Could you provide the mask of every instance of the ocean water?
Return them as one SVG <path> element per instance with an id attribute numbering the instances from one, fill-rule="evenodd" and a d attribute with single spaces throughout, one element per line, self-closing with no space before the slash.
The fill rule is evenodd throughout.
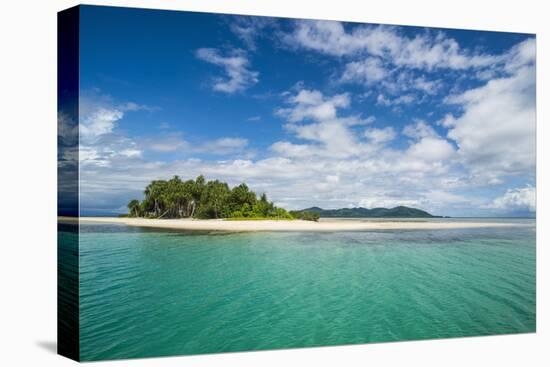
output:
<path id="1" fill-rule="evenodd" d="M 83 360 L 93 360 L 334 345 L 532 332 L 536 330 L 535 229 L 534 220 L 506 219 L 523 225 L 518 227 L 473 229 L 319 233 L 191 233 L 132 228 L 114 225 L 81 225 L 80 250 L 80 351 Z"/>

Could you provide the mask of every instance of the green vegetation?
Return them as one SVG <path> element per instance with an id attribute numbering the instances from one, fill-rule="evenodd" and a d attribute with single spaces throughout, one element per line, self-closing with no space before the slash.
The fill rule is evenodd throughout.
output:
<path id="1" fill-rule="evenodd" d="M 313 221 L 318 221 L 320 217 L 320 214 L 316 212 L 306 211 L 308 210 L 304 210 L 300 211 L 290 211 L 290 213 L 294 218 L 299 219 Z"/>
<path id="2" fill-rule="evenodd" d="M 393 208 L 378 208 L 368 209 L 360 207 L 356 208 L 348 208 L 325 210 L 318 207 L 313 207 L 296 212 L 291 213 L 296 216 L 298 215 L 293 213 L 314 213 L 322 217 L 362 218 L 429 218 L 436 217 L 425 211 L 419 209 L 402 206 L 398 206 Z"/>
<path id="3" fill-rule="evenodd" d="M 284 209 L 277 207 L 267 199 L 265 193 L 258 198 L 254 192 L 250 191 L 247 185 L 243 183 L 230 189 L 227 183 L 216 180 L 208 181 L 208 183 L 202 175 L 193 180 L 182 181 L 177 175 L 169 180 L 154 180 L 144 190 L 145 197 L 141 202 L 135 199 L 128 202 L 128 217 L 165 218 L 190 218 L 209 219 L 226 218 L 236 220 L 257 220 L 268 219 L 291 220 L 295 217 Z M 299 214 L 296 218 L 310 220 L 315 220 L 314 216 Z"/>
<path id="4" fill-rule="evenodd" d="M 294 220 L 298 218 L 290 217 L 228 217 L 230 218 L 225 218 L 225 220 L 230 221 L 253 221 L 272 220 L 284 220 L 282 221 Z"/>

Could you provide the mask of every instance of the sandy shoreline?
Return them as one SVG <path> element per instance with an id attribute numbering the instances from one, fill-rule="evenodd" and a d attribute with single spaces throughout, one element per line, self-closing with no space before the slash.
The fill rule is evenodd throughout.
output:
<path id="1" fill-rule="evenodd" d="M 155 219 L 100 217 L 81 217 L 79 222 L 88 224 L 101 223 L 117 224 L 140 227 L 171 229 L 191 231 L 223 231 L 238 232 L 271 231 L 291 231 L 318 232 L 390 230 L 421 229 L 448 229 L 481 228 L 517 226 L 521 224 L 507 223 L 475 222 L 468 222 L 394 221 L 378 221 L 368 222 L 357 220 L 333 220 L 327 219 L 317 222 L 299 220 L 287 221 L 283 220 L 239 221 L 212 220 L 176 219 Z M 58 217 L 59 222 L 75 222 L 76 218 Z"/>

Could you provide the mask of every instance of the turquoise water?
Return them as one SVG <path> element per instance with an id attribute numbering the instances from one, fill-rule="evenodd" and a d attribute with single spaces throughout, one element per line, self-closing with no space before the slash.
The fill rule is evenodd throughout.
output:
<path id="1" fill-rule="evenodd" d="M 535 229 L 533 220 L 514 220 L 523 223 L 523 227 L 486 229 L 390 231 L 337 233 L 276 233 L 200 234 L 140 229 L 111 225 L 82 225 L 80 244 L 80 294 L 81 354 L 83 360 L 92 360 L 285 348 L 483 335 L 534 332 L 536 327 L 535 258 Z"/>

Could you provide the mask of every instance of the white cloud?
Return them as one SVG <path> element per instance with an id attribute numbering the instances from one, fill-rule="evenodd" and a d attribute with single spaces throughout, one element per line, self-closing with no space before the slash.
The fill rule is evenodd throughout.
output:
<path id="1" fill-rule="evenodd" d="M 252 152 L 245 152 L 248 145 L 248 139 L 233 137 L 222 137 L 217 139 L 192 142 L 184 140 L 181 133 L 165 133 L 145 139 L 129 137 L 116 130 L 119 121 L 125 117 L 126 113 L 146 109 L 142 106 L 134 103 L 115 104 L 111 99 L 101 95 L 85 95 L 80 102 L 82 107 L 80 111 L 80 140 L 79 159 L 82 166 L 88 168 L 82 172 L 85 177 L 88 172 L 92 172 L 92 167 L 103 167 L 113 169 L 119 165 L 127 166 L 129 161 L 134 161 L 138 164 L 144 164 L 143 157 L 143 152 L 178 153 L 182 155 L 199 154 L 226 155 L 240 153 L 250 156 Z"/>
<path id="2" fill-rule="evenodd" d="M 443 162 L 453 157 L 455 151 L 453 146 L 445 139 L 433 137 L 424 137 L 408 149 L 408 154 L 413 157 L 427 161 Z"/>
<path id="3" fill-rule="evenodd" d="M 91 94 L 86 92 L 80 97 L 79 106 L 79 118 L 80 122 L 79 129 L 80 134 L 79 137 L 80 142 L 79 149 L 79 160 L 82 166 L 90 166 L 110 167 L 112 159 L 120 159 L 137 158 L 141 156 L 142 152 L 134 141 L 117 132 L 116 130 L 120 121 L 124 118 L 127 113 L 142 110 L 153 110 L 149 107 L 144 105 L 139 105 L 133 102 L 118 104 L 114 103 L 109 96 Z"/>
<path id="4" fill-rule="evenodd" d="M 247 117 L 247 121 L 254 122 L 261 121 L 261 116 L 257 115 L 253 116 L 252 116 L 248 118 Z"/>
<path id="5" fill-rule="evenodd" d="M 425 76 L 415 78 L 412 82 L 412 85 L 415 89 L 420 90 L 430 95 L 432 95 L 436 93 L 441 87 L 441 81 L 439 80 L 427 80 Z"/>
<path id="6" fill-rule="evenodd" d="M 366 130 L 364 134 L 366 138 L 370 140 L 372 143 L 377 144 L 386 143 L 395 139 L 396 133 L 393 127 L 388 126 L 384 128 L 371 128 Z"/>
<path id="7" fill-rule="evenodd" d="M 534 187 L 530 186 L 527 186 L 522 188 L 508 189 L 505 194 L 497 198 L 490 204 L 486 207 L 502 210 L 508 212 L 513 211 L 523 211 L 536 212 L 536 191 Z"/>
<path id="8" fill-rule="evenodd" d="M 252 86 L 258 82 L 258 77 L 259 73 L 248 69 L 250 63 L 244 51 L 239 49 L 235 49 L 231 51 L 226 55 L 222 55 L 218 49 L 212 48 L 201 48 L 196 51 L 196 57 L 204 61 L 223 68 L 226 74 L 225 78 L 218 77 L 214 79 L 213 90 L 230 94 L 242 91 Z"/>
<path id="9" fill-rule="evenodd" d="M 430 33 L 418 34 L 413 38 L 400 33 L 396 27 L 384 26 L 356 25 L 347 29 L 342 23 L 334 21 L 320 21 L 302 20 L 297 22 L 292 33 L 285 35 L 284 40 L 291 46 L 304 48 L 335 56 L 356 56 L 365 54 L 382 58 L 397 66 L 431 70 L 437 68 L 455 69 L 459 70 L 489 66 L 501 61 L 498 56 L 475 53 L 462 48 L 454 39 L 446 37 L 443 33 Z"/>
<path id="10" fill-rule="evenodd" d="M 95 139 L 103 135 L 111 133 L 115 127 L 116 123 L 125 115 L 121 110 L 104 108 L 102 107 L 92 113 L 94 114 L 84 116 L 81 120 L 80 127 L 80 135 L 83 140 L 86 141 Z"/>
<path id="11" fill-rule="evenodd" d="M 180 133 L 157 136 L 139 141 L 139 146 L 145 150 L 163 153 L 168 153 L 175 152 L 187 155 L 197 153 L 201 153 L 219 155 L 224 155 L 241 152 L 248 146 L 248 140 L 243 138 L 224 137 L 216 139 L 199 141 L 197 142 L 185 140 Z"/>
<path id="12" fill-rule="evenodd" d="M 369 85 L 384 79 L 389 75 L 389 71 L 384 67 L 382 61 L 378 58 L 371 57 L 360 61 L 356 61 L 346 64 L 341 80 L 345 82 L 357 82 Z"/>
<path id="13" fill-rule="evenodd" d="M 403 130 L 404 135 L 410 138 L 418 139 L 438 136 L 435 130 L 423 120 L 416 120 L 414 124 L 410 124 L 405 126 Z"/>
<path id="14" fill-rule="evenodd" d="M 436 131 L 432 127 L 422 120 L 417 120 L 415 123 L 405 126 L 403 130 L 403 134 L 408 137 L 413 139 L 414 143 L 410 145 L 407 151 L 407 155 L 412 158 L 420 159 L 426 162 L 449 162 L 451 158 L 455 155 L 455 150 L 452 144 L 445 139 L 438 135 Z"/>
<path id="15" fill-rule="evenodd" d="M 390 98 L 387 97 L 383 94 L 379 94 L 377 97 L 376 102 L 378 105 L 389 106 L 401 105 L 405 104 L 406 105 L 412 103 L 415 99 L 412 95 L 408 95 L 406 94 L 398 96 L 400 97 Z"/>
<path id="16" fill-rule="evenodd" d="M 506 61 L 504 67 L 505 71 L 512 74 L 516 73 L 520 69 L 526 66 L 534 66 L 536 58 L 536 42 L 534 38 L 530 38 L 514 46 L 505 56 Z"/>
<path id="17" fill-rule="evenodd" d="M 219 155 L 228 154 L 236 152 L 241 151 L 248 145 L 248 140 L 243 138 L 237 138 L 225 137 L 203 143 L 193 149 L 193 151 Z"/>
<path id="18" fill-rule="evenodd" d="M 251 16 L 232 16 L 232 22 L 230 25 L 230 29 L 237 37 L 243 41 L 247 48 L 253 51 L 257 50 L 257 43 L 256 45 L 257 38 L 261 36 L 266 28 L 275 25 L 273 19 L 265 17 Z"/>
<path id="19" fill-rule="evenodd" d="M 166 136 L 159 136 L 149 139 L 145 140 L 141 142 L 141 146 L 145 149 L 163 153 L 171 152 L 175 152 L 179 150 L 185 149 L 189 149 L 189 143 L 183 139 L 178 135 L 170 135 Z"/>
<path id="20" fill-rule="evenodd" d="M 288 154 L 311 155 L 316 151 L 320 154 L 329 154 L 341 157 L 359 154 L 364 148 L 350 128 L 352 126 L 368 124 L 375 120 L 371 117 L 365 119 L 355 116 L 340 117 L 336 110 L 349 107 L 350 99 L 348 94 L 340 94 L 330 97 L 325 97 L 321 92 L 314 90 L 301 89 L 296 94 L 289 97 L 287 101 L 290 107 L 278 109 L 276 114 L 287 119 L 288 123 L 284 126 L 288 131 L 295 134 L 297 138 L 319 144 L 322 149 L 317 146 L 310 147 L 297 145 L 286 142 L 277 143 L 272 146 L 272 151 L 281 152 L 287 148 Z"/>
<path id="21" fill-rule="evenodd" d="M 94 142 L 101 138 L 102 136 L 112 134 L 116 128 L 120 120 L 122 120 L 126 113 L 144 110 L 151 111 L 157 110 L 156 108 L 131 102 L 119 104 L 114 103 L 109 95 L 100 95 L 95 92 L 84 91 L 79 99 L 79 139 L 85 144 Z"/>
<path id="22" fill-rule="evenodd" d="M 341 180 L 340 179 L 338 175 L 329 175 L 325 177 L 325 180 L 330 183 L 337 183 Z"/>
<path id="23" fill-rule="evenodd" d="M 97 164 L 105 165 L 106 163 L 101 158 L 97 150 L 93 149 L 92 147 L 82 146 L 79 149 L 79 158 L 81 162 L 85 162 L 92 161 L 97 162 Z"/>
<path id="24" fill-rule="evenodd" d="M 270 150 L 282 156 L 287 157 L 309 157 L 317 155 L 321 152 L 321 147 L 316 146 L 309 144 L 296 144 L 286 141 L 278 141 L 270 146 Z"/>
<path id="25" fill-rule="evenodd" d="M 120 154 L 126 157 L 132 158 L 133 157 L 139 157 L 142 155 L 142 151 L 137 149 L 125 149 L 121 151 Z"/>
<path id="26" fill-rule="evenodd" d="M 290 122 L 297 122 L 306 119 L 311 119 L 320 121 L 332 119 L 336 118 L 336 112 L 337 108 L 343 108 L 348 107 L 350 103 L 350 99 L 348 94 L 341 94 L 334 96 L 331 98 L 325 98 L 320 91 L 301 89 L 296 95 L 289 98 L 288 102 L 293 105 L 291 108 L 285 108 L 277 110 L 277 114 L 287 116 Z"/>
<path id="27" fill-rule="evenodd" d="M 331 55 L 337 56 L 341 56 L 356 52 L 365 46 L 365 40 L 361 36 L 355 37 L 346 33 L 343 26 L 340 22 L 326 21 L 317 21 L 303 20 L 297 22 L 295 28 L 291 34 L 285 35 L 284 39 L 290 46 L 307 48 Z"/>
<path id="28" fill-rule="evenodd" d="M 522 175 L 533 176 L 535 165 L 535 142 L 536 120 L 535 97 L 534 40 L 527 40 L 513 49 L 509 54 L 505 69 L 509 71 L 509 75 L 490 80 L 485 85 L 448 98 L 447 102 L 461 107 L 462 113 L 457 117 L 447 116 L 441 124 L 450 128 L 447 136 L 457 143 L 459 156 L 464 165 L 470 169 L 473 174 L 493 179 L 509 175 Z"/>
<path id="29" fill-rule="evenodd" d="M 453 115 L 449 113 L 442 118 L 442 119 L 437 122 L 437 124 L 447 128 L 450 128 L 454 126 L 456 121 Z"/>
<path id="30" fill-rule="evenodd" d="M 391 105 L 391 101 L 382 94 L 380 94 L 377 96 L 376 103 L 379 105 L 383 105 L 387 106 Z"/>
<path id="31" fill-rule="evenodd" d="M 311 50 L 324 54 L 343 58 L 345 65 L 337 78 L 338 82 L 361 84 L 369 88 L 375 88 L 378 94 L 377 103 L 383 106 L 407 105 L 413 102 L 424 103 L 444 89 L 444 82 L 430 74 L 436 70 L 472 70 L 471 76 L 485 77 L 504 65 L 506 55 L 487 54 L 461 47 L 458 42 L 444 33 L 431 31 L 418 32 L 413 36 L 404 33 L 397 27 L 382 25 L 354 25 L 333 21 L 322 21 L 303 20 L 295 22 L 293 30 L 282 36 L 283 42 L 292 48 Z M 532 52 L 529 46 L 517 51 L 519 60 Z"/>
<path id="32" fill-rule="evenodd" d="M 411 103 L 414 99 L 418 103 L 422 103 L 426 101 L 426 97 L 433 97 L 442 90 L 444 84 L 441 79 L 433 78 L 431 79 L 428 77 L 429 73 L 409 70 L 395 67 L 391 70 L 384 79 L 380 80 L 377 84 L 372 85 L 380 94 L 388 94 L 400 104 Z M 385 99 L 387 103 L 380 104 L 391 105 L 389 99 Z M 354 79 L 349 82 L 357 82 L 361 79 Z M 397 99 L 406 95 L 406 99 Z"/>

